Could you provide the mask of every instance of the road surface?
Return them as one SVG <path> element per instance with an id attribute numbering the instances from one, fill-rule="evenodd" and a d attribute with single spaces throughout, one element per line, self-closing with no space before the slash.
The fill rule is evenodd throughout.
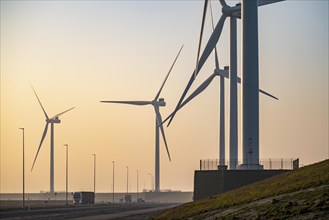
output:
<path id="1" fill-rule="evenodd" d="M 85 206 L 80 206 L 76 207 L 72 206 L 65 208 L 61 207 L 45 208 L 36 208 L 28 210 L 17 209 L 3 210 L 0 211 L 0 219 L 43 219 L 78 219 L 85 220 L 90 219 L 94 220 L 117 219 L 126 219 L 137 220 L 146 219 L 162 211 L 163 210 L 177 206 L 179 204 L 167 203 L 150 203 L 136 204 L 109 204 L 105 205 Z"/>

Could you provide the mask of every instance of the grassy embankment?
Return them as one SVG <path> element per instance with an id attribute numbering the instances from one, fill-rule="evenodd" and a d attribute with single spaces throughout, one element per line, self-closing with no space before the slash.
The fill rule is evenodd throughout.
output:
<path id="1" fill-rule="evenodd" d="M 329 201 L 329 160 L 326 160 L 312 165 L 306 166 L 298 170 L 273 177 L 223 194 L 198 201 L 185 204 L 166 211 L 153 218 L 156 219 L 177 219 L 198 218 L 202 219 L 217 212 L 223 211 L 233 207 L 239 207 L 267 198 L 272 198 L 270 204 L 268 203 L 261 207 L 257 207 L 258 213 L 264 217 L 264 215 L 269 217 L 279 210 L 270 210 L 273 209 L 286 210 L 287 216 L 292 215 L 292 216 L 296 215 L 294 209 L 301 214 L 304 212 L 312 212 L 312 206 L 315 210 L 319 206 L 322 210 L 324 205 L 325 212 L 327 212 Z M 310 189 L 324 185 L 326 187 L 315 190 L 307 190 L 303 191 L 303 189 Z M 240 209 L 240 212 L 247 212 L 246 207 L 244 209 Z M 301 203 L 297 201 L 298 198 L 303 199 Z M 281 200 L 286 202 L 283 204 L 278 201 Z M 276 214 L 282 215 L 282 212 Z M 282 198 L 278 196 L 282 194 Z M 300 192 L 294 194 L 293 192 Z"/>

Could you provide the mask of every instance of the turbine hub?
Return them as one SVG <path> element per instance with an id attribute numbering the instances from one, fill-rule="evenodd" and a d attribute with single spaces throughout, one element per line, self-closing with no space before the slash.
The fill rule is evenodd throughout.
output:
<path id="1" fill-rule="evenodd" d="M 166 106 L 166 104 L 164 100 L 164 98 L 159 98 L 159 102 L 158 100 L 159 106 Z"/>
<path id="2" fill-rule="evenodd" d="M 53 119 L 47 119 L 46 122 L 51 123 L 59 123 L 62 121 L 57 117 Z"/>
<path id="3" fill-rule="evenodd" d="M 226 78 L 229 78 L 229 70 L 225 65 L 224 70 L 222 69 L 217 69 L 217 67 L 214 71 L 217 76 L 222 76 Z"/>
<path id="4" fill-rule="evenodd" d="M 160 100 L 156 100 L 152 101 L 152 104 L 155 106 L 162 106 L 160 107 L 166 106 L 166 104 L 163 98 L 158 99 Z"/>

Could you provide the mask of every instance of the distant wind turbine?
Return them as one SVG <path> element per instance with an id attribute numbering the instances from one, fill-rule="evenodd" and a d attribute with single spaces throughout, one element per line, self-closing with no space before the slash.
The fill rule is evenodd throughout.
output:
<path id="1" fill-rule="evenodd" d="M 51 131 L 50 150 L 50 193 L 54 193 L 55 192 L 54 187 L 54 125 L 55 123 L 59 123 L 61 122 L 59 118 L 59 116 L 75 108 L 76 107 L 73 107 L 50 118 L 48 116 L 36 92 L 32 86 L 31 86 L 38 101 L 45 115 L 46 119 L 46 125 L 37 151 L 31 170 L 32 171 L 33 169 L 37 158 L 43 142 L 46 136 L 48 129 L 48 125 L 51 124 Z"/>
<path id="2" fill-rule="evenodd" d="M 155 185 L 155 191 L 158 192 L 160 191 L 160 164 L 159 143 L 159 129 L 160 129 L 169 159 L 171 162 L 171 159 L 166 139 L 163 126 L 162 118 L 159 109 L 160 105 L 162 107 L 166 105 L 166 104 L 163 98 L 159 98 L 162 90 L 171 72 L 180 53 L 183 48 L 183 46 L 182 46 L 179 51 L 176 57 L 159 90 L 155 97 L 152 101 L 102 101 L 100 102 L 107 103 L 111 103 L 126 104 L 143 106 L 144 105 L 153 105 L 155 112 L 156 116 L 155 137 Z"/>

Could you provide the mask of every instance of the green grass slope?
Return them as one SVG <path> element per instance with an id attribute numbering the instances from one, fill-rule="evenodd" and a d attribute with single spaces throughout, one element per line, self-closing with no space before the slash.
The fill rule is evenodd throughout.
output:
<path id="1" fill-rule="evenodd" d="M 301 169 L 280 175 L 225 193 L 195 202 L 187 203 L 161 213 L 152 219 L 204 219 L 208 216 L 220 216 L 212 219 L 221 218 L 219 213 L 229 209 L 233 209 L 239 210 L 240 214 L 233 211 L 225 217 L 229 219 L 238 217 L 248 219 L 255 219 L 264 217 L 267 218 L 283 216 L 284 212 L 288 216 L 301 214 L 304 212 L 311 212 L 313 208 L 317 207 L 326 213 L 329 213 L 329 159 L 321 162 L 301 168 Z M 257 215 L 253 214 L 245 216 L 246 213 L 257 206 L 257 202 L 265 201 L 270 199 L 270 204 L 265 202 L 263 206 L 257 208 Z M 281 200 L 286 202 L 283 204 L 280 203 Z M 293 211 L 297 206 L 298 210 Z M 313 199 L 313 201 L 307 201 Z"/>

